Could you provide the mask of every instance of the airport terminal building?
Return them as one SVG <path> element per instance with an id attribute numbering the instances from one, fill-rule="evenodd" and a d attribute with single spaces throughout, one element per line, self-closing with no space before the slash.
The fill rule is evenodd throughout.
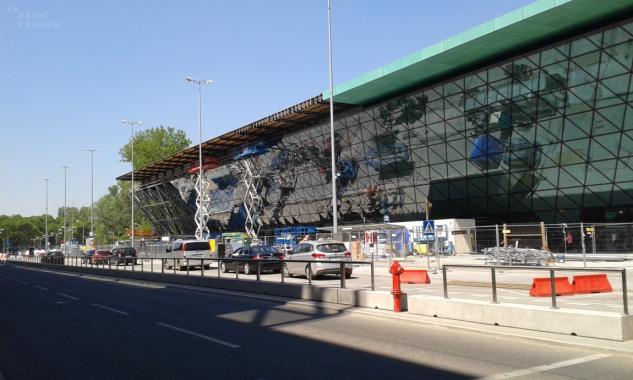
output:
<path id="1" fill-rule="evenodd" d="M 205 190 L 209 196 L 210 230 L 242 231 L 250 213 L 262 230 L 295 225 L 332 225 L 330 153 L 334 148 L 337 166 L 338 219 L 340 224 L 411 221 L 425 219 L 428 205 L 432 219 L 455 218 L 475 219 L 478 224 L 524 221 L 567 222 L 633 221 L 633 0 L 542 0 L 490 21 L 340 85 L 334 88 L 335 140 L 330 140 L 329 93 L 324 93 L 203 143 Z M 195 229 L 195 183 L 198 164 L 197 145 L 135 171 L 137 206 L 161 234 L 191 234 Z M 131 172 L 117 178 L 129 181 Z"/>

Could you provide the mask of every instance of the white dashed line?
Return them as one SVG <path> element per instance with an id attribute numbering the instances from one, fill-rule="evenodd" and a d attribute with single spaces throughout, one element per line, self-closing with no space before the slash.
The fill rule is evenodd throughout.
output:
<path id="1" fill-rule="evenodd" d="M 13 280 L 14 278 L 10 276 L 8 276 L 6 277 L 10 280 Z"/>
<path id="2" fill-rule="evenodd" d="M 232 348 L 239 348 L 240 346 L 235 344 L 201 334 L 174 326 L 161 322 L 155 323 L 159 326 L 167 328 L 186 334 L 206 340 L 212 342 L 226 346 Z"/>
<path id="3" fill-rule="evenodd" d="M 58 294 L 58 295 L 75 301 L 79 300 L 79 298 L 62 293 L 58 292 L 55 293 Z"/>
<path id="4" fill-rule="evenodd" d="M 28 285 L 29 283 L 25 281 L 21 280 L 19 280 L 19 284 L 20 283 L 24 285 Z"/>
<path id="5" fill-rule="evenodd" d="M 48 291 L 48 289 L 44 287 L 42 287 L 38 285 L 34 285 L 34 287 L 44 291 Z"/>
<path id="6" fill-rule="evenodd" d="M 559 362 L 550 364 L 523 369 L 491 376 L 489 377 L 485 377 L 484 380 L 508 379 L 521 376 L 525 376 L 536 373 L 548 371 L 554 369 L 570 366 L 604 358 L 612 356 L 608 354 L 595 354 L 591 355 L 569 360 Z"/>
<path id="7" fill-rule="evenodd" d="M 106 310 L 123 315 L 130 315 L 130 314 L 124 311 L 113 308 L 95 303 L 92 304 L 92 305 L 99 308 Z"/>

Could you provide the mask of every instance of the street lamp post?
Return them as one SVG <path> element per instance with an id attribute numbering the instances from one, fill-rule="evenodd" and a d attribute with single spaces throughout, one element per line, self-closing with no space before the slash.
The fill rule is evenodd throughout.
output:
<path id="1" fill-rule="evenodd" d="M 48 251 L 49 243 L 48 238 L 49 240 L 48 231 L 48 191 L 49 181 L 52 179 L 48 177 L 44 178 L 41 178 L 41 180 L 45 181 L 45 234 L 46 238 L 45 242 L 45 246 L 44 248 L 47 253 Z"/>
<path id="2" fill-rule="evenodd" d="M 208 217 L 208 211 L 205 202 L 206 198 L 203 194 L 203 171 L 202 148 L 202 93 L 201 91 L 202 85 L 209 85 L 214 82 L 211 80 L 199 80 L 195 79 L 188 75 L 185 80 L 191 83 L 197 84 L 198 88 L 199 106 L 198 120 L 199 138 L 199 173 L 197 187 L 198 194 L 196 202 L 197 206 L 196 215 L 196 239 L 207 239 L 209 233 L 207 225 Z"/>
<path id="3" fill-rule="evenodd" d="M 93 202 L 94 190 L 94 152 L 101 150 L 97 148 L 84 148 L 83 150 L 91 153 L 91 192 L 90 215 L 90 238 L 94 239 L 93 213 L 93 208 L 94 200 Z"/>
<path id="4" fill-rule="evenodd" d="M 137 121 L 121 120 L 121 123 L 128 125 L 132 127 L 131 148 L 131 163 L 132 167 L 131 176 L 131 234 L 131 244 L 134 248 L 135 239 L 134 216 L 135 216 L 134 207 L 135 194 L 134 179 L 134 172 L 135 168 L 134 163 L 134 146 L 135 130 L 135 126 L 139 126 L 144 123 L 141 121 Z"/>
<path id="5" fill-rule="evenodd" d="M 66 243 L 67 238 L 66 234 L 67 226 L 67 169 L 71 167 L 70 165 L 60 165 L 58 166 L 64 169 L 64 212 L 63 210 L 64 216 L 63 220 L 64 222 L 63 228 L 64 234 L 63 233 L 64 246 L 64 254 L 67 254 L 67 241 Z"/>
<path id="6" fill-rule="evenodd" d="M 333 225 L 333 234 L 336 236 L 338 230 L 337 199 L 336 186 L 337 182 L 337 178 L 335 150 L 334 116 L 334 110 L 333 75 L 332 51 L 331 4 L 331 0 L 328 0 L 328 52 L 329 74 L 329 93 L 330 97 L 329 101 L 330 115 L 330 139 L 331 161 L 332 201 Z"/>

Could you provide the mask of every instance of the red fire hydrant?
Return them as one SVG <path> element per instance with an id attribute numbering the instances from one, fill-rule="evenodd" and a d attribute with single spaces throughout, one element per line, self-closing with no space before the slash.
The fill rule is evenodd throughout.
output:
<path id="1" fill-rule="evenodd" d="M 403 293 L 401 290 L 401 286 L 400 275 L 404 272 L 404 268 L 403 268 L 398 261 L 393 261 L 389 271 L 392 275 L 392 293 L 394 300 L 394 312 L 401 312 L 401 296 Z"/>

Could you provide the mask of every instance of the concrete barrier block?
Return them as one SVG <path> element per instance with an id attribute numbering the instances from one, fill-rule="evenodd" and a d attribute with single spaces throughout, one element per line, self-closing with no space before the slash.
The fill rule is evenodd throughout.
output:
<path id="1" fill-rule="evenodd" d="M 301 299 L 306 299 L 316 301 L 324 302 L 337 303 L 338 299 L 338 293 L 336 288 L 325 288 L 306 285 L 302 285 L 302 290 Z"/>
<path id="2" fill-rule="evenodd" d="M 570 309 L 552 309 L 547 307 L 515 304 L 493 304 L 487 301 L 447 299 L 441 297 L 421 296 L 410 296 L 408 302 L 409 313 L 444 318 L 524 329 L 621 341 L 633 339 L 633 316 L 599 311 Z"/>
<path id="3" fill-rule="evenodd" d="M 394 304 L 393 299 L 393 295 L 388 291 L 352 290 L 354 289 L 338 289 L 338 303 L 342 304 L 386 310 L 393 310 Z M 407 311 L 407 296 L 405 292 L 401 297 L 401 305 L 402 311 Z"/>

